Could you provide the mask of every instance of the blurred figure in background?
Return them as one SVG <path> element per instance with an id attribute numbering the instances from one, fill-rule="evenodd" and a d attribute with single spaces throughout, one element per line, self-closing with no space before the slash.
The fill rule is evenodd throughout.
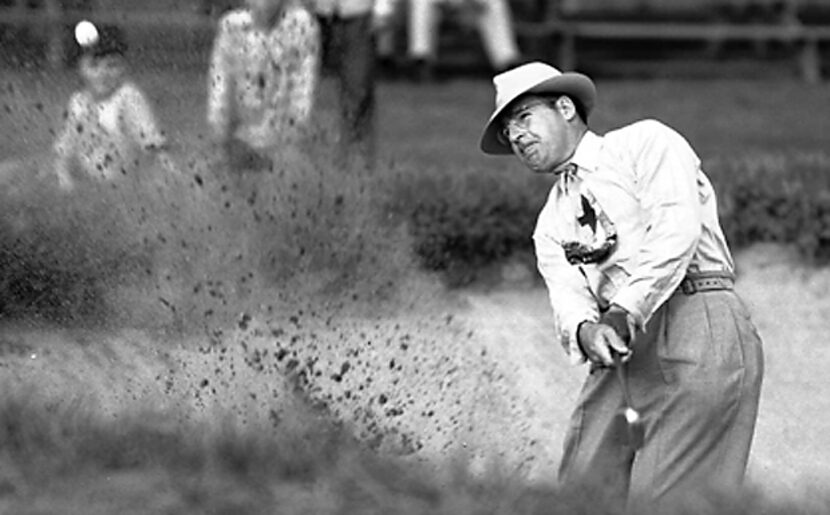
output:
<path id="1" fill-rule="evenodd" d="M 268 168 L 273 158 L 290 151 L 300 143 L 309 126 L 319 73 L 320 47 L 320 31 L 315 17 L 300 0 L 245 0 L 245 8 L 231 11 L 222 16 L 213 48 L 209 73 L 207 118 L 212 138 L 221 159 L 234 171 Z"/>
<path id="2" fill-rule="evenodd" d="M 388 25 L 394 12 L 394 0 L 315 0 L 317 12 L 322 28 L 324 51 L 324 65 L 327 70 L 331 70 L 336 78 L 340 113 L 339 147 L 348 156 L 358 156 L 370 163 L 374 160 L 375 150 L 375 81 L 376 77 L 375 62 L 375 35 Z"/>
<path id="3" fill-rule="evenodd" d="M 404 42 L 405 28 L 405 20 L 408 8 L 408 0 L 393 0 L 392 11 L 386 23 L 377 29 L 375 38 L 376 48 L 377 75 L 381 78 L 397 78 L 399 71 L 399 54 L 405 53 L 405 49 L 400 44 Z"/>
<path id="4" fill-rule="evenodd" d="M 480 35 L 486 55 L 494 71 L 500 72 L 519 64 L 521 56 L 513 28 L 510 8 L 507 0 L 409 0 L 408 23 L 408 54 L 414 68 L 415 79 L 428 80 L 433 76 L 434 66 L 437 56 L 437 47 L 442 10 L 450 10 L 460 17 L 462 23 L 476 26 Z"/>
<path id="5" fill-rule="evenodd" d="M 76 24 L 75 37 L 80 47 L 79 71 L 85 86 L 71 96 L 65 113 L 63 127 L 54 144 L 56 159 L 54 167 L 61 189 L 72 190 L 79 183 L 76 194 L 52 214 L 53 218 L 64 217 L 59 223 L 63 230 L 70 230 L 79 221 L 92 226 L 83 230 L 100 235 L 107 241 L 100 249 L 105 256 L 108 249 L 119 247 L 124 263 L 140 263 L 142 276 L 146 272 L 160 298 L 169 297 L 170 282 L 173 277 L 173 254 L 163 252 L 165 227 L 159 220 L 178 220 L 177 208 L 182 198 L 169 203 L 168 186 L 184 177 L 167 152 L 168 142 L 144 93 L 129 77 L 126 56 L 127 45 L 121 28 L 113 26 L 97 27 L 88 20 Z M 156 162 L 168 173 L 160 177 L 152 165 Z M 41 206 L 49 210 L 55 206 Z M 83 302 L 77 298 L 69 302 Z"/>
<path id="6" fill-rule="evenodd" d="M 166 152 L 167 139 L 159 127 L 149 101 L 139 87 L 128 78 L 125 54 L 127 47 L 122 31 L 118 27 L 106 26 L 99 28 L 86 20 L 77 25 L 75 33 L 81 52 L 79 71 L 84 83 L 84 88 L 74 93 L 68 103 L 63 127 L 54 145 L 56 155 L 55 170 L 61 188 L 72 190 L 77 174 L 101 180 L 110 180 L 134 173 L 143 154 L 155 155 L 164 166 L 172 171 L 176 169 Z"/>

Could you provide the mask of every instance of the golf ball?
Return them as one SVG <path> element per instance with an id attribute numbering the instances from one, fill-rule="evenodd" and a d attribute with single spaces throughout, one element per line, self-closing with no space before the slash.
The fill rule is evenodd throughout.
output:
<path id="1" fill-rule="evenodd" d="M 87 20 L 83 20 L 76 25 L 75 30 L 75 37 L 77 42 L 82 46 L 88 46 L 97 42 L 99 36 L 98 31 L 94 24 Z"/>
<path id="2" fill-rule="evenodd" d="M 639 420 L 640 416 L 638 412 L 632 408 L 627 408 L 625 411 L 625 417 L 628 423 L 631 424 L 636 422 Z"/>

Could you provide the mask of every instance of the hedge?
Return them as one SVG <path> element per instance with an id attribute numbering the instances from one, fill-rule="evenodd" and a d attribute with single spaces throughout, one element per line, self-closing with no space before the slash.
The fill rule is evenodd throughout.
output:
<path id="1" fill-rule="evenodd" d="M 452 286 L 475 280 L 477 271 L 517 253 L 533 253 L 531 235 L 537 215 L 546 198 L 549 186 L 541 188 L 538 182 L 509 180 L 488 175 L 477 176 L 472 172 L 460 179 L 451 180 L 441 177 L 420 175 L 412 179 L 403 178 L 395 193 L 396 205 L 405 210 L 414 240 L 414 251 L 425 268 L 443 273 Z M 723 229 L 734 251 L 757 242 L 772 242 L 795 246 L 805 260 L 820 265 L 830 263 L 830 155 L 826 154 L 782 154 L 716 159 L 705 162 L 704 167 L 717 191 Z"/>
<path id="2" fill-rule="evenodd" d="M 62 322 L 93 317 L 113 319 L 109 298 L 117 288 L 128 285 L 145 290 L 162 262 L 180 276 L 147 291 L 162 310 L 172 310 L 177 317 L 217 315 L 218 309 L 233 310 L 244 298 L 255 299 L 256 281 L 284 282 L 281 276 L 357 292 L 366 299 L 397 282 L 414 266 L 439 275 L 452 288 L 484 278 L 509 258 L 532 260 L 531 230 L 552 184 L 551 178 L 500 170 L 419 170 L 419 174 L 405 168 L 374 182 L 339 174 L 301 174 L 306 179 L 284 207 L 299 216 L 287 220 L 273 212 L 273 223 L 261 218 L 270 211 L 255 208 L 251 221 L 248 204 L 237 204 L 234 211 L 217 199 L 207 198 L 174 216 L 158 197 L 140 195 L 155 202 L 149 210 L 139 198 L 116 206 L 104 201 L 102 192 L 89 192 L 70 202 L 46 188 L 17 192 L 4 203 L 0 220 L 0 270 L 1 274 L 0 315 L 7 317 L 35 315 Z M 718 193 L 722 224 L 733 251 L 761 241 L 794 246 L 805 260 L 818 266 L 830 263 L 830 154 L 782 154 L 713 159 L 703 163 Z M 250 257 L 231 252 L 223 258 L 217 250 L 232 249 L 251 238 L 262 243 Z M 370 211 L 376 210 L 401 228 L 384 227 Z M 136 308 L 120 297 L 115 302 L 135 315 Z M 281 270 L 263 270 L 274 264 Z M 182 190 L 175 197 L 192 194 Z"/>

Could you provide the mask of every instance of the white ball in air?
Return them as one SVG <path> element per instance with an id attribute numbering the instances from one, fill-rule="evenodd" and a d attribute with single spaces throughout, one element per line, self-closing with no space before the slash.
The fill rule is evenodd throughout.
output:
<path id="1" fill-rule="evenodd" d="M 88 46 L 96 43 L 98 39 L 99 35 L 98 31 L 94 24 L 87 20 L 83 20 L 76 25 L 75 30 L 75 37 L 77 42 L 82 46 Z"/>

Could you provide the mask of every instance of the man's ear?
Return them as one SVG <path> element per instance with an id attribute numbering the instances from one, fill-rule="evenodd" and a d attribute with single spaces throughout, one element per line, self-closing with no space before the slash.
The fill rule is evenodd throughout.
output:
<path id="1" fill-rule="evenodd" d="M 577 115 L 576 105 L 571 98 L 565 95 L 563 95 L 556 99 L 555 103 L 555 107 L 565 119 L 565 120 L 570 121 Z"/>

